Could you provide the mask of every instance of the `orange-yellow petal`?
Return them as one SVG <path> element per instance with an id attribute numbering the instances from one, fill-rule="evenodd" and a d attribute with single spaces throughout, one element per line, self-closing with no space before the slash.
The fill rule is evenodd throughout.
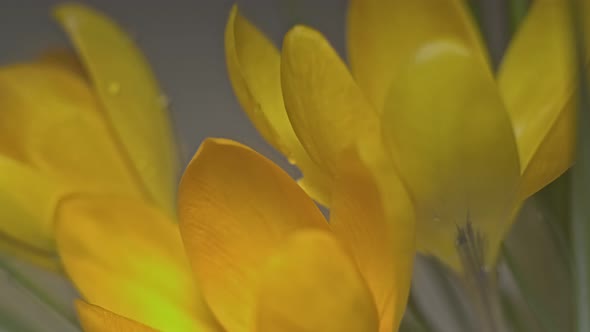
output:
<path id="1" fill-rule="evenodd" d="M 459 258 L 455 246 L 458 226 L 463 228 L 469 221 L 485 238 L 486 244 L 487 264 L 493 264 L 503 237 L 511 223 L 519 177 L 519 159 L 511 123 L 493 80 L 472 51 L 460 44 L 445 39 L 423 47 L 394 82 L 384 112 L 384 132 L 401 178 L 407 186 L 415 206 L 417 215 L 417 245 L 419 250 L 437 256 L 456 269 L 459 265 Z"/>
<path id="2" fill-rule="evenodd" d="M 315 162 L 332 175 L 336 172 L 341 153 L 355 142 L 359 135 L 364 134 L 370 126 L 374 126 L 377 121 L 377 114 L 366 99 L 352 78 L 345 65 L 328 42 L 319 32 L 305 26 L 297 26 L 287 33 L 284 39 L 281 68 L 281 80 L 286 109 L 294 129 L 305 148 Z"/>
<path id="3" fill-rule="evenodd" d="M 391 82 L 406 62 L 412 58 L 414 52 L 424 44 L 441 38 L 452 39 L 465 43 L 474 51 L 478 59 L 487 64 L 486 53 L 482 41 L 463 0 L 410 0 L 351 0 L 349 4 L 347 26 L 348 53 L 353 74 L 358 83 L 378 111 L 382 111 Z"/>
<path id="4" fill-rule="evenodd" d="M 57 246 L 66 271 L 76 287 L 87 301 L 162 331 L 209 331 L 214 324 L 193 280 L 177 226 L 161 212 L 140 201 L 124 198 L 93 196 L 74 196 L 63 201 L 58 211 Z"/>
<path id="5" fill-rule="evenodd" d="M 511 118 L 516 136 L 523 178 L 519 196 L 524 200 L 566 171 L 573 162 L 574 158 L 575 132 L 574 121 L 577 98 L 575 91 L 578 83 L 575 64 L 572 22 L 570 18 L 568 2 L 562 1 L 535 0 L 509 48 L 499 71 L 498 81 L 501 93 Z"/>
<path id="6" fill-rule="evenodd" d="M 343 167 L 335 181 L 333 201 L 330 213 L 330 225 L 337 238 L 350 249 L 359 270 L 366 281 L 375 299 L 380 318 L 380 331 L 391 331 L 392 327 L 397 328 L 404 313 L 410 288 L 416 245 L 414 207 L 402 183 L 393 172 L 392 167 L 377 169 L 370 165 L 364 165 L 356 158 L 356 154 L 350 154 L 348 158 L 342 161 Z"/>
<path id="7" fill-rule="evenodd" d="M 120 316 L 106 309 L 81 301 L 77 301 L 76 306 L 81 324 L 85 332 L 113 332 L 117 331 L 134 332 L 145 332 L 156 331 L 154 329 L 125 317 Z"/>
<path id="8" fill-rule="evenodd" d="M 288 175 L 276 165 L 256 152 L 236 142 L 222 139 L 206 139 L 187 168 L 181 182 L 179 192 L 179 210 L 181 233 L 198 283 L 201 287 L 206 301 L 225 328 L 230 331 L 242 331 L 251 328 L 259 270 L 278 244 L 294 231 L 303 228 L 316 228 L 327 229 L 327 223 L 314 203 Z"/>
<path id="9" fill-rule="evenodd" d="M 55 252 L 53 221 L 55 207 L 60 198 L 64 193 L 64 188 L 54 181 L 40 173 L 36 170 L 16 160 L 0 155 L 0 250 L 23 257 L 43 266 L 54 269 L 58 268 Z"/>
<path id="10" fill-rule="evenodd" d="M 281 91 L 280 72 L 280 53 L 268 38 L 244 17 L 240 14 L 238 8 L 234 6 L 231 11 L 225 33 L 225 44 L 226 62 L 230 79 L 235 93 L 243 109 L 261 135 L 272 145 L 300 168 L 305 178 L 305 188 L 316 199 L 324 203 L 329 202 L 329 182 L 328 177 L 309 157 L 294 132 L 286 112 Z"/>
<path id="11" fill-rule="evenodd" d="M 325 332 L 377 332 L 379 324 L 374 302 L 369 290 L 350 257 L 330 233 L 312 230 L 298 232 L 289 238 L 272 257 L 261 276 L 261 289 L 258 295 L 257 318 L 256 331 L 267 332 L 283 331 L 292 332 L 320 331 Z"/>
<path id="12" fill-rule="evenodd" d="M 175 144 L 168 115 L 165 96 L 161 92 L 146 60 L 130 38 L 110 19 L 98 12 L 79 4 L 67 4 L 56 7 L 55 14 L 57 19 L 74 44 L 93 84 L 104 110 L 104 116 L 110 120 L 110 124 L 136 173 L 142 181 L 146 191 L 156 204 L 163 208 L 171 215 L 175 214 L 175 195 L 178 166 L 177 148 Z"/>
<path id="13" fill-rule="evenodd" d="M 22 162 L 28 164 L 53 181 L 73 190 L 88 192 L 117 192 L 142 198 L 143 193 L 113 137 L 101 111 L 95 96 L 83 78 L 64 67 L 41 63 L 7 66 L 0 70 L 0 153 Z"/>

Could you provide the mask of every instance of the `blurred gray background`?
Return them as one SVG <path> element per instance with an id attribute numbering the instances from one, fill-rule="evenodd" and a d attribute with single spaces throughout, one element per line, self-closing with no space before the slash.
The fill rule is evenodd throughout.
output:
<path id="1" fill-rule="evenodd" d="M 136 41 L 150 62 L 165 94 L 170 102 L 171 114 L 185 163 L 190 158 L 204 138 L 212 136 L 232 138 L 249 145 L 272 159 L 295 176 L 297 172 L 287 161 L 262 140 L 238 105 L 226 73 L 224 51 L 224 29 L 231 6 L 237 1 L 225 0 L 172 0 L 168 1 L 144 0 L 94 0 L 77 2 L 90 5 L 104 12 L 126 29 Z M 68 41 L 51 16 L 51 7 L 64 1 L 47 0 L 0 0 L 0 65 L 26 61 L 47 48 L 58 46 L 69 47 Z M 346 0 L 238 0 L 241 11 L 279 45 L 285 32 L 295 23 L 304 23 L 322 31 L 343 55 Z M 55 314 L 27 291 L 14 282 L 13 277 L 0 270 L 0 331 L 75 331 L 67 321 Z M 71 300 L 76 293 L 60 279 L 19 262 L 9 261 L 12 267 L 37 283 L 64 307 L 71 307 Z"/>
<path id="2" fill-rule="evenodd" d="M 171 104 L 171 112 L 185 159 L 191 156 L 203 138 L 213 136 L 233 138 L 252 146 L 285 166 L 284 160 L 261 139 L 242 112 L 234 96 L 226 73 L 224 51 L 224 29 L 231 6 L 237 1 L 221 0 L 122 1 L 118 0 L 77 1 L 90 5 L 106 13 L 126 29 L 144 52 L 151 64 L 161 85 Z M 34 56 L 44 49 L 58 45 L 69 45 L 67 40 L 50 15 L 51 6 L 64 1 L 44 0 L 0 0 L 0 61 L 2 65 L 25 60 Z M 308 24 L 325 33 L 340 52 L 344 51 L 345 0 L 238 0 L 241 11 L 274 40 L 279 46 L 284 33 L 296 22 Z"/>

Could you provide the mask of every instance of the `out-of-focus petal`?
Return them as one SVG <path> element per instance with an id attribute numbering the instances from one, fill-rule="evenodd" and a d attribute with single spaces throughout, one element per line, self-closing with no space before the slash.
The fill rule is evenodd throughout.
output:
<path id="1" fill-rule="evenodd" d="M 457 227 L 465 226 L 469 222 L 485 236 L 487 263 L 493 265 L 503 236 L 509 228 L 520 174 L 519 159 L 511 123 L 493 80 L 470 49 L 447 39 L 426 46 L 417 53 L 413 62 L 409 63 L 393 84 L 384 112 L 384 133 L 388 142 L 401 178 L 409 191 L 417 210 L 417 245 L 419 250 L 437 256 L 456 269 L 459 265 L 459 257 L 456 250 Z"/>
<path id="2" fill-rule="evenodd" d="M 249 330 L 252 326 L 255 294 L 259 281 L 259 271 L 277 245 L 294 231 L 303 228 L 316 228 L 327 229 L 327 223 L 314 203 L 286 173 L 273 163 L 256 152 L 236 142 L 222 139 L 207 139 L 203 143 L 186 170 L 181 182 L 179 192 L 179 214 L 182 237 L 198 283 L 201 287 L 206 301 L 225 328 L 230 331 Z"/>
<path id="3" fill-rule="evenodd" d="M 27 164 L 54 181 L 72 190 L 80 189 L 86 192 L 116 192 L 144 198 L 141 187 L 123 156 L 119 147 L 112 136 L 94 94 L 80 76 L 63 67 L 40 63 L 38 64 L 14 65 L 0 69 L 0 153 Z"/>
<path id="4" fill-rule="evenodd" d="M 57 216 L 57 247 L 67 273 L 87 301 L 162 331 L 208 331 L 214 324 L 193 280 L 177 226 L 160 211 L 140 201 L 124 198 L 89 196 L 73 197 L 62 201 Z"/>
<path id="5" fill-rule="evenodd" d="M 280 53 L 268 38 L 244 17 L 239 12 L 236 5 L 231 10 L 225 33 L 225 44 L 226 60 L 229 76 L 235 93 L 243 109 L 261 135 L 272 145 L 300 168 L 305 178 L 305 189 L 316 199 L 326 204 L 329 199 L 329 178 L 309 157 L 295 134 L 288 117 L 283 101 L 280 78 Z"/>
<path id="6" fill-rule="evenodd" d="M 349 4 L 347 25 L 348 53 L 353 74 L 360 86 L 367 95 L 378 111 L 382 110 L 391 83 L 406 61 L 410 60 L 414 52 L 424 44 L 441 38 L 457 40 L 469 46 L 474 52 L 476 58 L 487 64 L 486 53 L 481 39 L 463 0 L 351 0 Z"/>
<path id="7" fill-rule="evenodd" d="M 47 50 L 41 54 L 37 60 L 38 62 L 59 67 L 67 70 L 79 76 L 84 79 L 88 79 L 86 72 L 80 60 L 76 54 L 70 50 L 59 48 Z"/>
<path id="8" fill-rule="evenodd" d="M 369 290 L 350 257 L 329 233 L 311 230 L 294 234 L 272 257 L 262 274 L 257 310 L 257 331 L 266 332 L 282 331 L 289 332 L 319 331 L 326 332 L 339 332 L 378 331 L 378 317 L 374 302 Z"/>
<path id="9" fill-rule="evenodd" d="M 76 4 L 67 4 L 56 7 L 55 16 L 74 44 L 93 84 L 104 110 L 104 116 L 109 119 L 115 133 L 131 164 L 144 185 L 145 189 L 154 202 L 171 214 L 175 214 L 175 195 L 178 166 L 177 148 L 175 144 L 168 115 L 166 98 L 161 92 L 146 60 L 130 38 L 115 24 L 105 16 L 87 7 Z"/>
<path id="10" fill-rule="evenodd" d="M 120 316 L 112 312 L 100 307 L 79 300 L 76 305 L 81 324 L 85 332 L 112 332 L 116 331 L 135 332 L 144 332 L 157 331 L 149 327 L 125 317 Z"/>
<path id="11" fill-rule="evenodd" d="M 23 257 L 43 266 L 55 269 L 56 267 L 53 221 L 55 207 L 64 192 L 64 188 L 32 168 L 8 157 L 0 155 L 0 243 L 0 248 L 10 253 Z"/>
<path id="12" fill-rule="evenodd" d="M 342 152 L 353 144 L 360 135 L 377 122 L 377 115 L 356 84 L 345 65 L 328 42 L 319 32 L 304 26 L 297 26 L 287 33 L 284 41 L 281 68 L 281 80 L 286 109 L 296 134 L 313 160 L 333 175 L 338 167 L 338 160 Z"/>
<path id="13" fill-rule="evenodd" d="M 534 1 L 527 16 L 516 35 L 505 57 L 499 72 L 498 81 L 501 93 L 512 120 L 517 141 L 523 178 L 519 196 L 524 199 L 536 192 L 563 173 L 573 163 L 575 139 L 574 121 L 576 104 L 576 87 L 577 83 L 572 24 L 569 14 L 568 1 L 539 0 Z"/>
<path id="14" fill-rule="evenodd" d="M 393 172 L 391 165 L 380 169 L 361 163 L 356 154 L 351 153 L 348 158 L 342 161 L 342 169 L 335 181 L 330 225 L 337 238 L 350 249 L 358 268 L 373 294 L 381 320 L 380 331 L 389 331 L 397 329 L 404 313 L 410 288 L 416 245 L 414 207 L 402 183 Z"/>

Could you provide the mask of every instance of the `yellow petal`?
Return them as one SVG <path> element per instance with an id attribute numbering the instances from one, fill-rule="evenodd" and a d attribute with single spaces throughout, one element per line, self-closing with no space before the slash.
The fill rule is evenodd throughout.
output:
<path id="1" fill-rule="evenodd" d="M 273 256 L 262 274 L 257 311 L 257 331 L 266 332 L 282 331 L 289 332 L 319 331 L 326 332 L 378 332 L 378 317 L 372 297 L 365 283 L 350 258 L 330 234 L 319 231 L 302 231 L 289 238 Z"/>
<path id="2" fill-rule="evenodd" d="M 75 196 L 62 202 L 58 213 L 57 244 L 66 272 L 87 301 L 154 328 L 165 331 L 208 331 L 207 327 L 213 326 L 208 312 L 193 281 L 177 226 L 159 211 L 140 201 L 123 198 L 92 196 Z"/>
<path id="3" fill-rule="evenodd" d="M 343 150 L 351 146 L 360 134 L 364 133 L 368 127 L 377 123 L 376 113 L 365 98 L 336 52 L 319 32 L 305 26 L 297 26 L 286 34 L 283 47 L 283 60 L 281 64 L 281 79 L 286 108 L 295 132 L 314 161 L 333 175 L 338 167 L 338 160 Z"/>
<path id="4" fill-rule="evenodd" d="M 225 33 L 225 44 L 226 60 L 229 76 L 235 93 L 243 109 L 261 135 L 272 145 L 300 168 L 305 177 L 310 179 L 305 181 L 306 191 L 312 193 L 313 197 L 325 203 L 329 200 L 329 177 L 312 162 L 294 132 L 286 112 L 281 91 L 280 72 L 280 53 L 267 37 L 239 13 L 236 5 L 231 10 Z"/>
<path id="5" fill-rule="evenodd" d="M 45 267 L 56 269 L 57 265 L 55 250 L 53 226 L 55 206 L 64 192 L 64 188 L 50 179 L 44 176 L 34 169 L 15 160 L 0 155 L 0 244 L 1 249 L 28 259 Z"/>
<path id="6" fill-rule="evenodd" d="M 568 3 L 563 1 L 548 1 L 540 0 L 534 2 L 527 16 L 510 46 L 500 69 L 498 79 L 500 90 L 512 120 L 517 141 L 523 178 L 520 196 L 524 199 L 536 192 L 563 173 L 573 162 L 574 131 L 573 127 L 576 103 L 575 93 L 577 82 L 575 70 L 573 34 L 569 12 Z"/>
<path id="7" fill-rule="evenodd" d="M 57 7 L 55 14 L 57 19 L 74 44 L 86 68 L 108 118 L 122 146 L 152 199 L 172 215 L 175 214 L 175 195 L 178 166 L 177 152 L 168 115 L 165 97 L 161 92 L 146 60 L 128 36 L 108 18 L 97 12 L 84 6 L 75 4 L 68 4 Z"/>
<path id="8" fill-rule="evenodd" d="M 360 271 L 374 296 L 380 317 L 380 331 L 397 330 L 405 309 L 410 288 L 415 252 L 415 220 L 413 206 L 407 193 L 399 179 L 391 172 L 387 178 L 382 171 L 369 174 L 370 166 L 362 164 L 352 153 L 349 159 L 342 162 L 344 168 L 335 181 L 333 203 L 330 213 L 330 225 L 337 238 L 349 248 Z M 380 189 L 385 187 L 387 191 Z"/>
<path id="9" fill-rule="evenodd" d="M 132 320 L 118 315 L 110 311 L 104 309 L 98 306 L 92 305 L 82 301 L 78 301 L 76 305 L 82 326 L 85 332 L 112 332 L 116 331 L 135 332 L 143 332 L 156 331 L 156 330 Z"/>
<path id="10" fill-rule="evenodd" d="M 258 283 L 258 271 L 276 246 L 295 230 L 310 227 L 327 229 L 327 223 L 314 203 L 288 175 L 276 165 L 252 150 L 236 142 L 222 139 L 209 139 L 204 141 L 186 170 L 181 182 L 179 192 L 179 212 L 182 237 L 198 283 L 202 288 L 205 299 L 226 330 L 233 331 L 249 330 L 252 325 L 255 290 Z"/>
<path id="11" fill-rule="evenodd" d="M 144 196 L 128 164 L 124 159 L 118 146 L 114 140 L 99 108 L 98 102 L 83 78 L 64 67 L 40 63 L 38 64 L 14 65 L 0 69 L 0 153 L 32 166 L 54 181 L 73 190 L 89 192 L 117 192 L 139 197 Z"/>
<path id="12" fill-rule="evenodd" d="M 477 59 L 487 62 L 486 55 L 481 39 L 463 0 L 445 0 L 441 1 L 425 0 L 351 0 L 349 4 L 347 26 L 348 53 L 353 74 L 360 86 L 377 109 L 382 110 L 393 77 L 397 75 L 406 61 L 410 60 L 414 52 L 425 43 L 441 38 L 458 40 L 472 48 Z"/>
<path id="13" fill-rule="evenodd" d="M 519 160 L 511 124 L 493 80 L 469 49 L 450 41 L 442 40 L 427 45 L 416 54 L 413 62 L 406 67 L 393 84 L 384 113 L 384 131 L 401 177 L 409 190 L 417 209 L 417 246 L 421 251 L 438 256 L 453 267 L 459 267 L 459 261 L 455 246 L 457 228 L 471 222 L 476 230 L 485 236 L 487 263 L 493 264 L 502 239 L 510 225 L 519 176 Z"/>

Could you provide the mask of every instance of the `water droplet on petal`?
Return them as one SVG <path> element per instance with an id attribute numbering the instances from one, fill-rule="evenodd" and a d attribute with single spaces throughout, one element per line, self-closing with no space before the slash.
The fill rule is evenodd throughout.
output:
<path id="1" fill-rule="evenodd" d="M 170 104 L 170 102 L 167 96 L 165 95 L 160 95 L 157 101 L 160 106 L 160 107 L 164 108 L 168 108 Z"/>
<path id="2" fill-rule="evenodd" d="M 120 91 L 121 87 L 119 83 L 117 82 L 110 82 L 108 85 L 107 90 L 108 88 L 108 93 L 115 95 L 117 95 Z"/>

